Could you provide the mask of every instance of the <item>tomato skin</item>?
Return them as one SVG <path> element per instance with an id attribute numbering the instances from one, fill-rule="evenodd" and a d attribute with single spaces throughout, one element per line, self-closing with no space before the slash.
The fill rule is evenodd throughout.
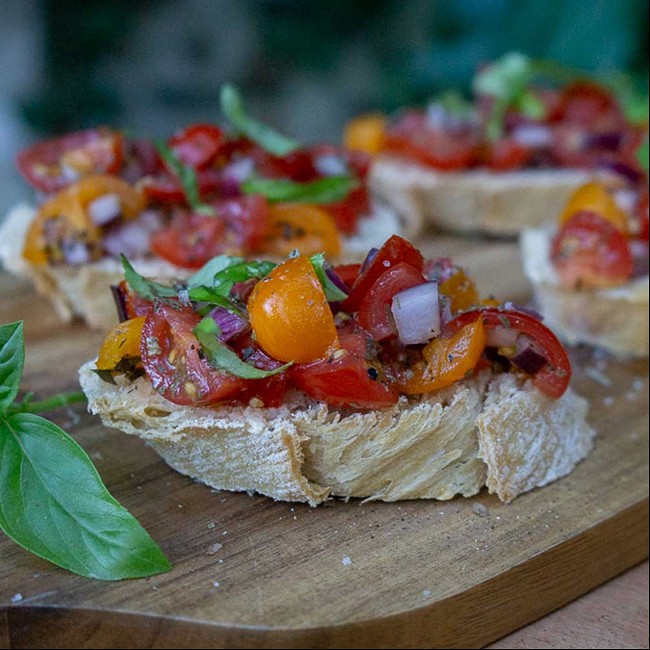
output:
<path id="1" fill-rule="evenodd" d="M 551 259 L 564 284 L 570 287 L 582 286 L 601 287 L 615 286 L 625 283 L 633 274 L 634 262 L 626 236 L 617 229 L 610 221 L 591 211 L 579 211 L 567 220 L 554 237 L 551 246 Z"/>
<path id="2" fill-rule="evenodd" d="M 489 144 L 484 152 L 483 161 L 489 169 L 497 171 L 508 171 L 523 168 L 530 159 L 532 155 L 532 150 L 518 143 L 511 138 L 504 138 L 496 142 Z"/>
<path id="3" fill-rule="evenodd" d="M 36 189 L 46 193 L 54 193 L 72 184 L 81 177 L 96 174 L 114 174 L 119 170 L 123 157 L 123 137 L 119 132 L 102 127 L 72 133 L 59 137 L 38 142 L 18 154 L 16 160 L 17 167 L 26 181 Z M 75 176 L 65 172 L 63 164 L 67 158 L 70 162 L 72 167 L 79 173 Z"/>
<path id="4" fill-rule="evenodd" d="M 390 268 L 377 279 L 361 302 L 358 316 L 359 324 L 371 334 L 374 339 L 380 342 L 397 336 L 392 323 L 391 306 L 393 297 L 401 291 L 425 283 L 422 272 L 407 263 L 401 262 Z"/>
<path id="5" fill-rule="evenodd" d="M 452 171 L 465 169 L 472 165 L 476 160 L 479 141 L 477 133 L 472 129 L 464 129 L 454 133 L 440 129 L 435 129 L 428 125 L 425 114 L 410 110 L 403 115 L 399 121 L 388 129 L 385 136 L 384 151 L 405 156 L 432 168 L 444 171 Z"/>
<path id="6" fill-rule="evenodd" d="M 598 126 L 608 128 L 617 127 L 625 123 L 625 119 L 619 104 L 611 93 L 601 85 L 591 82 L 582 81 L 567 85 L 561 92 L 559 104 L 551 117 L 551 121 L 560 121 L 571 124 L 577 124 L 589 127 Z"/>
<path id="7" fill-rule="evenodd" d="M 391 267 L 403 261 L 422 273 L 424 261 L 420 252 L 405 239 L 397 235 L 392 235 L 381 247 L 373 259 L 359 275 L 356 280 L 347 299 L 342 303 L 342 309 L 350 313 L 357 312 L 364 297 L 378 278 Z"/>
<path id="8" fill-rule="evenodd" d="M 173 136 L 168 143 L 174 154 L 183 164 L 198 169 L 202 169 L 213 163 L 225 141 L 224 135 L 221 129 L 211 124 L 196 124 L 184 128 Z"/>
<path id="9" fill-rule="evenodd" d="M 290 381 L 297 387 L 315 399 L 322 400 L 333 406 L 351 406 L 361 409 L 375 409 L 388 407 L 396 403 L 399 395 L 394 383 L 387 377 L 379 361 L 366 358 L 367 350 L 373 347 L 373 341 L 369 334 L 355 323 L 351 321 L 338 330 L 340 349 L 329 357 L 291 367 L 289 371 Z"/>
<path id="10" fill-rule="evenodd" d="M 161 203 L 186 204 L 185 194 L 181 182 L 177 177 L 166 171 L 162 171 L 158 174 L 142 178 L 137 185 L 152 202 Z M 221 174 L 215 169 L 209 168 L 197 171 L 197 181 L 201 198 L 218 191 L 222 184 Z"/>
<path id="11" fill-rule="evenodd" d="M 125 280 L 121 280 L 117 285 L 113 285 L 114 294 L 117 294 L 116 298 L 120 303 L 120 307 L 118 307 L 118 311 L 122 317 L 126 317 L 127 320 L 147 315 L 152 305 L 152 301 L 143 298 L 133 291 Z M 124 313 L 121 313 L 122 309 Z"/>
<path id="12" fill-rule="evenodd" d="M 151 250 L 158 256 L 179 267 L 191 269 L 198 269 L 213 257 L 224 251 L 223 238 L 225 230 L 225 223 L 220 218 L 192 213 L 177 220 L 171 225 L 153 234 L 150 242 Z"/>
<path id="13" fill-rule="evenodd" d="M 336 223 L 337 229 L 342 233 L 350 235 L 357 232 L 359 218 L 369 213 L 370 209 L 370 203 L 369 192 L 365 186 L 360 186 L 350 191 L 345 199 L 339 202 L 326 204 L 322 206 L 332 215 Z"/>
<path id="14" fill-rule="evenodd" d="M 131 358 L 140 356 L 140 345 L 142 330 L 146 318 L 142 316 L 122 322 L 112 328 L 105 339 L 100 350 L 96 364 L 96 367 L 101 370 L 110 370 L 114 369 L 122 358 Z"/>
<path id="15" fill-rule="evenodd" d="M 218 218 L 224 221 L 228 232 L 226 244 L 228 248 L 239 248 L 242 254 L 257 253 L 263 251 L 270 227 L 269 220 L 269 206 L 266 199 L 261 196 L 250 195 L 214 202 L 212 204 Z"/>
<path id="16" fill-rule="evenodd" d="M 516 331 L 530 337 L 543 352 L 547 360 L 547 364 L 532 376 L 533 385 L 544 394 L 556 399 L 562 396 L 568 387 L 572 372 L 571 365 L 566 352 L 554 333 L 539 320 L 528 314 L 512 310 L 490 307 L 463 312 L 447 324 L 445 335 L 452 336 L 469 324 L 475 322 L 478 318 L 482 318 L 487 330 L 505 327 Z"/>
<path id="17" fill-rule="evenodd" d="M 196 406 L 214 404 L 227 399 L 234 399 L 245 388 L 245 382 L 240 378 L 218 371 L 211 367 L 207 361 L 199 356 L 200 346 L 192 331 L 202 318 L 190 308 L 176 308 L 156 301 L 147 315 L 143 326 L 140 351 L 144 367 L 154 389 L 164 397 L 175 404 Z"/>
<path id="18" fill-rule="evenodd" d="M 351 264 L 343 264 L 335 266 L 334 270 L 341 280 L 347 285 L 348 289 L 352 287 L 356 280 L 361 269 L 361 264 L 357 263 Z"/>
<path id="19" fill-rule="evenodd" d="M 571 196 L 558 220 L 560 228 L 577 213 L 583 211 L 595 213 L 606 220 L 623 233 L 628 233 L 628 220 L 626 215 L 613 198 L 601 184 L 590 182 L 578 188 Z"/>

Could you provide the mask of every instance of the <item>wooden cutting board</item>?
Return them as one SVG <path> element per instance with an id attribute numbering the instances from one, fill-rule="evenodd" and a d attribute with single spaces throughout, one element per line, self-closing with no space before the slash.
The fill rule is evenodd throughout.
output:
<path id="1" fill-rule="evenodd" d="M 570 476 L 504 505 L 488 494 L 442 502 L 368 503 L 335 501 L 315 509 L 303 505 L 276 503 L 264 497 L 213 491 L 169 469 L 152 450 L 138 440 L 104 428 L 96 417 L 58 413 L 56 419 L 88 450 L 110 491 L 136 516 L 158 542 L 175 566 L 170 573 L 142 580 L 107 583 L 76 577 L 27 553 L 4 537 L 0 537 L 0 648 L 99 647 L 132 648 L 479 647 L 553 610 L 648 556 L 648 362 L 620 362 L 584 349 L 573 351 L 576 390 L 591 399 L 590 422 L 599 430 L 595 450 Z M 103 336 L 76 324 L 70 327 L 59 323 L 48 305 L 34 295 L 27 283 L 0 274 L 0 323 L 24 318 L 28 353 L 23 387 L 44 396 L 76 386 L 76 367 L 95 354 Z M 511 244 L 440 239 L 425 246 L 428 253 L 452 255 L 468 265 L 484 291 L 524 302 L 530 291 L 519 272 L 516 248 Z"/>

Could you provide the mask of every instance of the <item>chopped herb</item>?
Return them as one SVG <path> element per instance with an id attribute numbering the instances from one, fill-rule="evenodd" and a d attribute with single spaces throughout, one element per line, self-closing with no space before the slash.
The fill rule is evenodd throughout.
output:
<path id="1" fill-rule="evenodd" d="M 347 294 L 338 287 L 329 277 L 326 269 L 327 263 L 322 253 L 318 253 L 310 257 L 310 261 L 319 280 L 323 288 L 326 298 L 330 302 L 337 302 L 345 300 L 347 298 Z"/>
<path id="2" fill-rule="evenodd" d="M 241 186 L 242 192 L 246 194 L 258 194 L 263 196 L 271 202 L 285 202 L 319 204 L 333 203 L 344 200 L 352 190 L 360 186 L 359 181 L 349 176 L 331 176 L 307 182 L 298 182 L 286 179 L 251 178 L 243 182 Z"/>

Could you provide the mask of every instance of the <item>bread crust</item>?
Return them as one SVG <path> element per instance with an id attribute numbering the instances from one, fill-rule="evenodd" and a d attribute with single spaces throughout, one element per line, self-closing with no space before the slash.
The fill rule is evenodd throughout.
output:
<path id="1" fill-rule="evenodd" d="M 282 407 L 267 409 L 247 406 L 185 407 L 172 404 L 153 391 L 146 378 L 114 385 L 105 383 L 94 373 L 92 360 L 80 368 L 80 383 L 88 398 L 89 408 L 105 425 L 140 437 L 155 448 L 173 468 L 215 488 L 262 493 L 277 500 L 296 501 L 317 505 L 330 495 L 388 501 L 424 498 L 449 499 L 458 494 L 470 497 L 486 485 L 504 501 L 565 474 L 589 452 L 595 432 L 585 421 L 586 401 L 569 391 L 560 400 L 549 400 L 528 384 L 522 385 L 515 379 L 494 379 L 487 373 L 420 400 L 403 398 L 394 407 L 380 411 L 358 412 L 331 408 L 294 391 Z M 545 448 L 539 459 L 525 450 L 530 437 Z M 509 410 L 498 407 L 502 397 L 513 405 Z"/>
<path id="2" fill-rule="evenodd" d="M 527 229 L 522 232 L 520 243 L 524 272 L 533 285 L 536 301 L 545 317 L 546 324 L 563 340 L 570 344 L 584 343 L 606 349 L 621 357 L 648 358 L 649 350 L 649 276 L 632 280 L 623 286 L 604 289 L 570 289 L 563 286 L 550 260 L 549 254 L 555 224 L 551 223 L 539 228 Z"/>
<path id="3" fill-rule="evenodd" d="M 498 236 L 516 236 L 524 227 L 542 224 L 559 214 L 571 195 L 577 188 L 595 177 L 597 172 L 566 169 L 542 169 L 501 172 L 479 169 L 456 172 L 440 172 L 399 157 L 382 155 L 375 159 L 371 168 L 369 184 L 374 196 L 392 207 L 399 214 L 415 213 L 409 219 L 423 227 L 430 226 L 440 230 L 459 233 L 483 233 Z"/>

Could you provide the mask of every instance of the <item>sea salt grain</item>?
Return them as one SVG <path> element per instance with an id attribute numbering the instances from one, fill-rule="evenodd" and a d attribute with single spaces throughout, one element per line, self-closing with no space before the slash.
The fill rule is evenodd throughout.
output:
<path id="1" fill-rule="evenodd" d="M 477 515 L 481 517 L 484 517 L 488 516 L 489 512 L 488 508 L 484 505 L 480 503 L 475 503 L 472 508 L 473 512 Z"/>
<path id="2" fill-rule="evenodd" d="M 347 566 L 351 564 L 352 562 L 351 558 L 348 556 L 344 556 L 342 560 L 342 564 L 345 566 Z"/>
<path id="3" fill-rule="evenodd" d="M 213 584 L 213 587 L 218 588 L 220 585 L 221 584 L 217 581 L 215 581 L 211 584 Z"/>
<path id="4" fill-rule="evenodd" d="M 14 603 L 22 602 L 23 598 L 22 594 L 18 593 L 17 593 L 11 597 L 11 602 Z"/>
<path id="5" fill-rule="evenodd" d="M 215 543 L 211 545 L 206 554 L 209 555 L 213 555 L 217 553 L 223 546 L 223 545 L 219 543 Z"/>
<path id="6" fill-rule="evenodd" d="M 428 589 L 426 589 L 422 591 L 422 596 L 425 597 L 430 597 L 432 592 Z"/>

